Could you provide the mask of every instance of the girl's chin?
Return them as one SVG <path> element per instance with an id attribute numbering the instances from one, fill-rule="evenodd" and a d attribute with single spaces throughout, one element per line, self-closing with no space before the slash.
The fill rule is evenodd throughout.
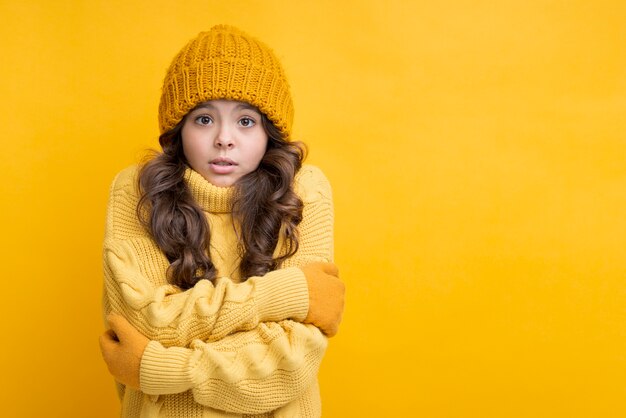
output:
<path id="1" fill-rule="evenodd" d="M 212 173 L 201 173 L 202 175 L 208 182 L 217 187 L 232 187 L 238 178 L 239 177 L 224 175 L 216 175 Z"/>

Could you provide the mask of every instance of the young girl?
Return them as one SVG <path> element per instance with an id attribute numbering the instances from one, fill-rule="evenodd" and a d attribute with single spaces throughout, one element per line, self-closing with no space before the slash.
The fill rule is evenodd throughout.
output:
<path id="1" fill-rule="evenodd" d="M 140 168 L 131 167 L 118 174 L 111 187 L 104 246 L 105 282 L 103 304 L 110 329 L 99 339 L 104 359 L 119 384 L 123 417 L 204 417 L 215 416 L 312 417 L 321 415 L 317 374 L 327 343 L 326 337 L 336 334 L 343 310 L 344 287 L 332 262 L 332 204 L 330 186 L 318 168 L 302 165 L 303 147 L 290 139 L 293 106 L 283 69 L 271 50 L 261 42 L 232 27 L 220 25 L 200 34 L 186 45 L 173 60 L 165 78 L 159 110 L 161 152 Z"/>

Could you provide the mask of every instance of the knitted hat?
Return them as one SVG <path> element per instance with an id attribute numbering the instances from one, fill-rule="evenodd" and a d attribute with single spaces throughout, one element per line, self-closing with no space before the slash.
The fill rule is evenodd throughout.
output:
<path id="1" fill-rule="evenodd" d="M 241 101 L 246 102 L 256 107 L 269 118 L 278 129 L 288 138 L 291 132 L 293 116 L 293 105 L 287 81 L 283 69 L 275 55 L 267 46 L 256 39 L 231 26 L 217 25 L 193 39 L 175 56 L 165 76 L 159 108 L 159 125 L 161 133 L 171 130 L 186 114 L 200 103 L 211 100 L 222 99 Z"/>

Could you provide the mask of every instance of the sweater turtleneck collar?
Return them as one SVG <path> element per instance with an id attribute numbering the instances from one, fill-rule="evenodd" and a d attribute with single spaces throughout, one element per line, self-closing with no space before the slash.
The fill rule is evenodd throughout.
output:
<path id="1" fill-rule="evenodd" d="M 189 187 L 193 197 L 204 211 L 215 213 L 224 213 L 231 212 L 231 205 L 234 193 L 234 187 L 219 187 L 214 185 L 209 182 L 197 172 L 191 168 L 187 168 L 185 172 L 185 179 Z"/>

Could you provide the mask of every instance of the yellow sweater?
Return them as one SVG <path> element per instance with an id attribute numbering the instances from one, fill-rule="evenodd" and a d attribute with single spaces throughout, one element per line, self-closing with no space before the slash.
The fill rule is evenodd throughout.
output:
<path id="1" fill-rule="evenodd" d="M 298 267 L 313 261 L 332 261 L 333 247 L 332 231 L 333 215 L 331 189 L 320 169 L 305 165 L 295 178 L 295 190 L 304 202 L 303 220 L 299 226 L 300 246 L 296 254 L 284 262 L 281 268 L 262 277 L 253 277 L 242 283 L 238 274 L 237 239 L 230 212 L 233 189 L 215 187 L 193 170 L 187 169 L 186 179 L 194 197 L 206 213 L 211 233 L 210 256 L 219 274 L 214 284 L 206 280 L 198 282 L 194 288 L 183 291 L 167 282 L 166 271 L 169 264 L 165 256 L 138 221 L 136 214 L 138 195 L 136 188 L 137 167 L 131 167 L 118 174 L 111 187 L 104 244 L 104 313 L 115 312 L 123 314 L 136 328 L 151 340 L 143 354 L 140 373 L 141 391 L 119 388 L 122 399 L 122 417 L 316 417 L 322 415 L 316 376 L 328 341 L 315 326 L 301 324 L 308 311 L 308 293 L 306 279 Z M 279 241 L 276 251 L 281 251 L 284 243 Z"/>

